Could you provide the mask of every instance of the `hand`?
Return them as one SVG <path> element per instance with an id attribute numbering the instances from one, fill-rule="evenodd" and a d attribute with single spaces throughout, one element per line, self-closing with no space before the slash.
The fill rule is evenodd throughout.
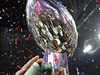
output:
<path id="1" fill-rule="evenodd" d="M 39 60 L 39 56 L 35 56 L 35 57 L 29 60 L 19 71 L 17 71 L 15 75 L 24 75 L 24 74 L 30 67 L 33 63 Z"/>
<path id="2" fill-rule="evenodd" d="M 39 56 L 35 56 L 35 57 L 31 59 L 18 71 L 17 71 L 15 75 L 24 75 L 24 74 L 31 66 L 34 62 L 37 62 L 38 63 L 43 61 L 44 60 L 40 58 L 39 60 Z M 46 74 L 45 75 L 64 75 L 64 70 L 65 69 L 61 68 L 58 73 L 54 74 L 51 72 L 53 71 L 46 72 Z"/>

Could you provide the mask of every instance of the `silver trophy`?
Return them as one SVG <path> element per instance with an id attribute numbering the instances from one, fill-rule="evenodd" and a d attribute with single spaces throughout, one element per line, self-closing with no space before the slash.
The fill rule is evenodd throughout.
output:
<path id="1" fill-rule="evenodd" d="M 29 30 L 38 46 L 44 50 L 44 58 L 43 56 L 44 62 L 41 64 L 51 64 L 52 68 L 52 75 L 56 74 L 59 70 L 60 68 L 64 68 L 64 71 L 65 75 L 69 75 L 68 68 L 68 58 L 72 57 L 72 56 L 75 51 L 77 47 L 78 35 L 76 26 L 74 20 L 71 15 L 65 7 L 59 2 L 55 0 L 27 0 L 26 10 L 26 14 L 27 24 Z M 41 68 L 43 69 L 41 70 L 45 72 L 45 68 Z M 43 73 L 39 75 L 41 75 L 44 73 L 42 72 Z"/>

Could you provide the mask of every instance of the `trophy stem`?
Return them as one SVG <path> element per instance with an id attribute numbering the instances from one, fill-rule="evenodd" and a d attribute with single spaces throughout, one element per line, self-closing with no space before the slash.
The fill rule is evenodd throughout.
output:
<path id="1" fill-rule="evenodd" d="M 67 54 L 68 53 L 59 53 L 53 52 L 49 50 L 46 50 L 44 53 L 44 58 L 43 56 L 44 64 L 51 64 L 52 66 L 52 72 L 53 74 L 51 75 L 54 75 L 58 73 L 60 69 L 64 68 L 63 69 L 64 71 L 64 75 L 69 75 L 68 63 Z"/>

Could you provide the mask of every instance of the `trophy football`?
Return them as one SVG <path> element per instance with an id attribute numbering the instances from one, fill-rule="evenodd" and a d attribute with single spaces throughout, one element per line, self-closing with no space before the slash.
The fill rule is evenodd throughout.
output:
<path id="1" fill-rule="evenodd" d="M 68 11 L 61 3 L 56 0 L 27 0 L 26 11 L 26 16 L 28 29 L 32 35 L 33 38 L 37 45 L 44 50 L 44 55 L 43 60 L 44 60 L 41 64 L 44 64 L 45 69 L 44 67 L 43 69 L 43 65 L 41 66 L 40 67 L 41 73 L 35 73 L 33 72 L 36 70 L 32 70 L 31 68 L 30 72 L 34 71 L 32 72 L 34 73 L 31 74 L 28 74 L 29 72 L 25 75 L 37 75 L 45 75 L 44 71 L 45 72 L 48 69 L 52 69 L 52 75 L 56 75 L 57 72 L 58 74 L 59 69 L 63 68 L 64 70 L 64 75 L 69 75 L 68 66 L 68 59 L 73 56 L 74 53 L 77 47 L 78 35 L 76 26 L 74 20 L 71 15 Z M 42 67 L 42 70 L 41 68 Z"/>

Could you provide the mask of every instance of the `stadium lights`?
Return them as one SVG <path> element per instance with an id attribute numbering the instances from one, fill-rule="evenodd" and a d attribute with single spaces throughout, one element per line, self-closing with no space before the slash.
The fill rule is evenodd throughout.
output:
<path id="1" fill-rule="evenodd" d="M 86 53 L 92 49 L 92 47 L 93 46 L 89 45 L 82 51 L 85 53 Z"/>

